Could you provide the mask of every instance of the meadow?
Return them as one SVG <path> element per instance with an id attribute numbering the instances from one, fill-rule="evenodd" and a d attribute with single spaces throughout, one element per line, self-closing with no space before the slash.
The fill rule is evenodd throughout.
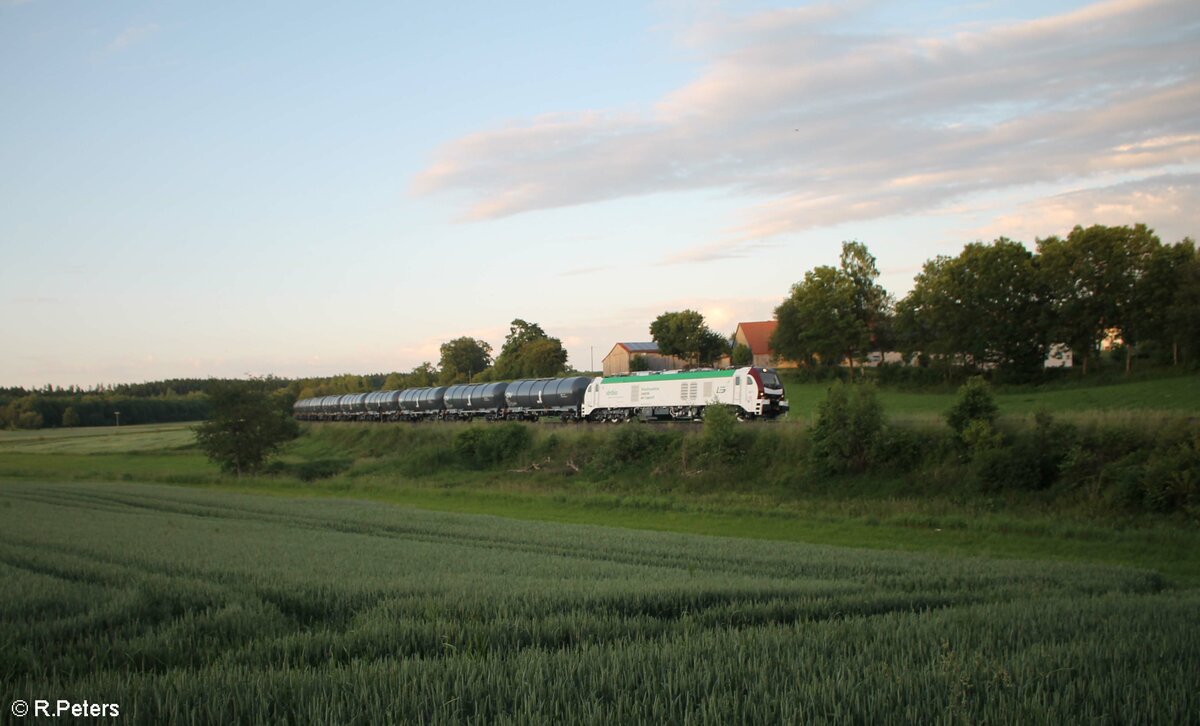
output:
<path id="1" fill-rule="evenodd" d="M 0 483 L 0 642 L 0 671 L 8 698 L 60 698 L 121 704 L 122 719 L 134 722 L 710 723 L 895 722 L 976 723 L 1190 722 L 1200 713 L 1200 594 L 1147 571 L 1089 565 L 890 552 L 536 522 L 417 510 L 362 501 L 295 499 L 126 483 L 8 481 Z"/>

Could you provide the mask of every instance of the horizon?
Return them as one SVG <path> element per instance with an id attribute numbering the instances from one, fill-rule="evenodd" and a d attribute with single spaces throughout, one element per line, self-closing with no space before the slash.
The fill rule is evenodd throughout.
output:
<path id="1" fill-rule="evenodd" d="M 0 290 L 0 318 L 8 352 L 0 361 L 0 386 L 25 388 L 272 375 L 290 379 L 409 371 L 426 360 L 437 365 L 439 344 L 461 336 L 482 338 L 498 352 L 512 318 L 524 318 L 564 341 L 573 370 L 596 370 L 613 344 L 649 340 L 648 324 L 664 310 L 696 309 L 724 336 L 739 322 L 766 320 L 809 268 L 836 264 L 842 240 L 862 240 L 878 260 L 883 287 L 902 298 L 925 260 L 1003 236 L 1025 243 L 1094 224 L 1150 226 L 1165 244 L 1197 236 L 1200 195 L 1200 8 L 1182 1 L 1149 1 L 880 5 L 615 3 L 598 15 L 559 5 L 333 8 L 318 5 L 183 7 L 147 2 L 116 7 L 47 0 L 0 1 L 0 89 L 13 112 L 0 119 Z"/>

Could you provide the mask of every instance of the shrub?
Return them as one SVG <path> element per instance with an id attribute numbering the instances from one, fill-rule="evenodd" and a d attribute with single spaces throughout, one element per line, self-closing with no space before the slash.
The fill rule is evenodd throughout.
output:
<path id="1" fill-rule="evenodd" d="M 1200 442 L 1193 441 L 1153 452 L 1145 465 L 1141 482 L 1142 500 L 1146 508 L 1152 511 L 1163 513 L 1200 508 Z"/>
<path id="2" fill-rule="evenodd" d="M 618 428 L 607 442 L 606 450 L 609 463 L 617 465 L 630 464 L 644 459 L 656 449 L 659 443 L 659 437 L 648 425 L 635 420 Z"/>
<path id="3" fill-rule="evenodd" d="M 883 428 L 876 440 L 871 456 L 872 466 L 881 469 L 900 473 L 909 472 L 916 469 L 937 447 L 937 442 L 930 439 L 929 435 L 906 426 L 888 425 Z"/>
<path id="4" fill-rule="evenodd" d="M 462 430 L 455 436 L 454 449 L 460 463 L 471 468 L 484 468 L 511 460 L 529 447 L 532 437 L 528 427 L 520 423 L 510 422 L 480 426 L 471 426 Z"/>
<path id="5" fill-rule="evenodd" d="M 980 489 L 985 492 L 995 492 L 1005 489 L 1015 489 L 1032 490 L 1041 488 L 1043 484 L 1041 469 L 1027 439 L 1023 438 L 1008 446 L 990 446 L 973 451 L 971 466 Z"/>
<path id="6" fill-rule="evenodd" d="M 971 455 L 972 465 L 978 484 L 986 493 L 1008 488 L 1015 489 L 1036 490 L 1048 488 L 1058 481 L 1063 466 L 1069 454 L 1076 455 L 1074 428 L 1069 425 L 1056 423 L 1048 412 L 1038 412 L 1035 416 L 1035 425 L 1032 430 L 1020 430 L 1006 440 L 988 423 L 980 419 L 971 420 L 960 436 Z"/>
<path id="7" fill-rule="evenodd" d="M 713 461 L 728 463 L 734 461 L 744 450 L 741 433 L 738 429 L 738 421 L 735 413 L 724 405 L 710 405 L 705 408 L 702 439 L 704 456 Z"/>
<path id="8" fill-rule="evenodd" d="M 961 435 L 973 421 L 983 421 L 990 425 L 994 423 L 998 410 L 989 385 L 982 377 L 971 377 L 958 391 L 958 398 L 956 402 L 946 414 L 947 421 L 951 428 Z"/>
<path id="9" fill-rule="evenodd" d="M 839 382 L 831 386 L 826 397 L 818 407 L 817 418 L 812 430 L 811 461 L 818 469 L 828 473 L 860 472 L 866 469 L 883 425 L 882 408 L 874 386 L 870 384 L 847 385 Z"/>

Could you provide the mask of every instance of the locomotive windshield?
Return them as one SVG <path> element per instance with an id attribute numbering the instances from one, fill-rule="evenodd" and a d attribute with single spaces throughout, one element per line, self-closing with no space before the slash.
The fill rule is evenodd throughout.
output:
<path id="1" fill-rule="evenodd" d="M 778 388 L 782 388 L 781 382 L 777 375 L 774 371 L 767 369 L 761 369 L 760 376 L 765 388 L 770 388 L 774 389 Z"/>

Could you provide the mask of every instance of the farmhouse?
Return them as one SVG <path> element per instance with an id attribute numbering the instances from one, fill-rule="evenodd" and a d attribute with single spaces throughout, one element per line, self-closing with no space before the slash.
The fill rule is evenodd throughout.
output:
<path id="1" fill-rule="evenodd" d="M 659 353 L 657 344 L 653 342 L 618 342 L 603 360 L 603 375 L 607 376 L 624 374 L 632 371 L 631 365 L 636 358 L 641 365 L 641 370 L 663 370 L 684 368 L 688 362 L 676 357 L 663 355 Z"/>
<path id="2" fill-rule="evenodd" d="M 770 349 L 770 339 L 778 324 L 776 320 L 747 322 L 738 323 L 734 336 L 734 343 L 745 345 L 750 349 L 752 356 L 752 365 L 758 367 L 797 367 L 795 362 L 778 359 Z"/>

